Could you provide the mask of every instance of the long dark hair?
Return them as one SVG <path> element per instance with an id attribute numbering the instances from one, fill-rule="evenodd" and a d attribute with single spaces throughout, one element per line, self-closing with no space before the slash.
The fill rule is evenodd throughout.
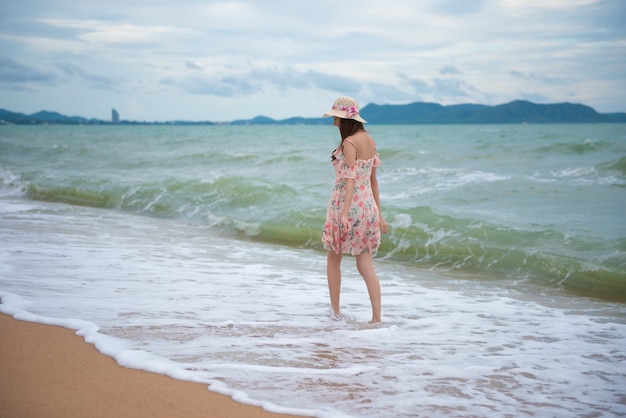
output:
<path id="1" fill-rule="evenodd" d="M 363 123 L 352 119 L 348 119 L 340 118 L 340 123 L 339 129 L 341 137 L 341 143 L 339 147 L 343 147 L 343 143 L 346 138 L 351 136 L 360 131 L 365 131 Z M 331 154 L 331 161 L 337 158 Z"/>

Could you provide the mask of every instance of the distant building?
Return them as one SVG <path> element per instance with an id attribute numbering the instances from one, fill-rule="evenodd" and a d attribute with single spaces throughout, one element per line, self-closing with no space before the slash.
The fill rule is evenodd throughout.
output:
<path id="1" fill-rule="evenodd" d="M 114 109 L 112 109 L 112 123 L 115 124 L 119 123 L 119 113 Z"/>

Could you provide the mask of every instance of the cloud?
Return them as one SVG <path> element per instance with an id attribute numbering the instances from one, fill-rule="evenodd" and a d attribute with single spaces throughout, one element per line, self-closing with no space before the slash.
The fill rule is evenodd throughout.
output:
<path id="1" fill-rule="evenodd" d="M 55 82 L 57 78 L 54 74 L 37 70 L 24 65 L 5 56 L 0 56 L 0 83 L 5 84 L 16 83 L 20 84 L 27 83 L 50 83 Z"/>
<path id="2" fill-rule="evenodd" d="M 274 88 L 285 91 L 294 88 L 298 89 L 309 88 L 317 88 L 329 91 L 343 91 L 347 94 L 353 94 L 359 91 L 363 85 L 360 82 L 350 77 L 320 72 L 313 70 L 299 71 L 292 68 L 277 69 L 273 68 L 271 69 L 259 69 L 252 71 L 251 76 L 252 79 L 269 83 Z"/>
<path id="3" fill-rule="evenodd" d="M 588 28 L 580 34 L 581 38 L 591 41 L 603 41 L 612 40 L 620 42 L 622 45 L 626 35 L 626 5 L 623 0 L 600 0 L 585 7 L 583 13 L 573 17 L 581 27 Z"/>
<path id="4" fill-rule="evenodd" d="M 100 20 L 70 19 L 42 19 L 38 21 L 48 25 L 66 33 L 72 33 L 75 35 L 72 40 L 92 44 L 111 44 L 117 46 L 124 45 L 154 45 L 159 42 L 162 38 L 178 31 L 176 28 L 166 25 L 140 25 L 121 22 L 121 23 Z"/>
<path id="5" fill-rule="evenodd" d="M 448 15 L 459 16 L 464 16 L 474 14 L 481 12 L 486 2 L 483 0 L 436 0 L 431 2 L 431 8 L 436 12 Z"/>
<path id="6" fill-rule="evenodd" d="M 214 67 L 208 65 L 204 66 L 193 63 L 185 63 L 186 67 L 194 70 L 194 74 L 177 79 L 165 78 L 161 80 L 161 84 L 179 88 L 188 93 L 193 94 L 212 95 L 226 97 L 243 97 L 263 92 L 269 92 L 274 91 L 287 92 L 295 90 L 318 89 L 334 92 L 345 92 L 345 94 L 355 94 L 362 89 L 363 84 L 349 77 L 309 70 L 298 70 L 292 67 L 265 67 L 251 63 L 234 65 L 236 61 L 229 64 L 222 62 Z M 226 76 L 221 69 L 225 66 L 229 66 L 232 70 Z M 198 70 L 204 73 L 201 75 L 197 75 Z"/>
<path id="7" fill-rule="evenodd" d="M 391 84 L 385 84 L 373 82 L 364 86 L 362 91 L 363 97 L 374 103 L 380 104 L 393 103 L 403 103 L 414 102 L 423 100 L 422 96 L 413 89 L 404 88 Z"/>
<path id="8" fill-rule="evenodd" d="M 462 74 L 455 66 L 451 65 L 445 65 L 444 67 L 440 68 L 439 73 L 443 75 L 457 75 Z"/>
<path id="9" fill-rule="evenodd" d="M 626 111 L 626 7 L 623 0 L 480 0 L 362 0 L 359 4 L 321 0 L 315 2 L 227 0 L 110 0 L 106 3 L 65 0 L 24 0 L 8 3 L 0 16 L 0 79 L 3 91 L 0 107 L 23 106 L 27 113 L 44 107 L 75 114 L 82 109 L 96 115 L 103 101 L 132 102 L 128 109 L 115 105 L 128 118 L 141 120 L 183 118 L 205 119 L 208 111 L 215 119 L 225 120 L 255 115 L 254 105 L 272 117 L 289 117 L 288 109 L 297 107 L 303 116 L 319 114 L 319 105 L 341 93 L 351 95 L 364 105 L 371 101 L 379 104 L 418 101 L 438 101 L 450 104 L 470 102 L 496 104 L 531 96 L 544 102 L 578 98 L 601 111 Z M 57 107 L 58 103 L 68 107 L 77 102 L 79 109 Z"/>
<path id="10" fill-rule="evenodd" d="M 220 78 L 198 77 L 192 77 L 180 82 L 174 83 L 184 91 L 191 94 L 210 95 L 225 97 L 244 97 L 256 93 L 260 91 L 260 86 L 242 77 L 226 76 Z"/>
<path id="11" fill-rule="evenodd" d="M 510 73 L 512 76 L 525 80 L 535 81 L 542 84 L 551 85 L 567 85 L 572 83 L 576 81 L 574 78 L 549 76 L 544 74 L 540 74 L 531 72 L 529 73 L 525 73 L 515 70 L 511 70 Z"/>
<path id="12" fill-rule="evenodd" d="M 470 97 L 470 92 L 477 90 L 464 80 L 459 78 L 447 77 L 443 78 L 439 77 L 435 77 L 428 79 L 424 79 L 412 77 L 402 74 L 398 75 L 404 80 L 408 87 L 418 95 L 424 97 L 428 97 L 432 100 L 440 100 L 446 102 L 452 99 L 466 98 Z"/>
<path id="13" fill-rule="evenodd" d="M 188 61 L 185 64 L 186 67 L 190 69 L 197 70 L 202 70 L 202 67 L 192 62 Z"/>
<path id="14" fill-rule="evenodd" d="M 580 7 L 582 6 L 591 5 L 598 2 L 598 0 L 525 0 L 524 2 L 520 2 L 517 0 L 500 0 L 504 6 L 515 10 L 533 10 L 537 9 L 542 10 L 562 10 Z"/>
<path id="15" fill-rule="evenodd" d="M 77 78 L 84 81 L 93 88 L 106 90 L 117 89 L 120 83 L 116 80 L 112 78 L 88 73 L 72 63 L 58 62 L 54 64 L 66 75 Z"/>

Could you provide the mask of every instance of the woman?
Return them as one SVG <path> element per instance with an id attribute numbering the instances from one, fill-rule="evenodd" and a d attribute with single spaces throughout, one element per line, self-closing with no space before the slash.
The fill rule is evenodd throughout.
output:
<path id="1" fill-rule="evenodd" d="M 376 251 L 380 242 L 380 232 L 386 233 L 388 228 L 380 212 L 379 194 L 375 168 L 381 164 L 374 140 L 364 128 L 365 120 L 360 117 L 358 103 L 350 97 L 340 97 L 334 103 L 331 110 L 323 115 L 334 117 L 334 125 L 338 127 L 342 138 L 340 145 L 333 152 L 331 158 L 335 171 L 336 177 L 327 211 L 322 240 L 324 248 L 328 250 L 327 261 L 327 275 L 332 311 L 336 318 L 340 318 L 341 260 L 344 252 L 356 256 L 356 267 L 366 283 L 372 307 L 372 322 L 381 322 L 381 295 L 379 281 L 373 266 L 372 253 Z"/>

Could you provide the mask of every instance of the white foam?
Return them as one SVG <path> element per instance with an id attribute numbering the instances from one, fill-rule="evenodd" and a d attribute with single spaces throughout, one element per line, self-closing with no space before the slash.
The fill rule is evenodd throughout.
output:
<path id="1" fill-rule="evenodd" d="M 428 167 L 419 168 L 409 167 L 403 167 L 403 168 L 381 174 L 381 181 L 384 181 L 387 187 L 385 193 L 386 200 L 401 201 L 442 191 L 455 190 L 471 185 L 479 185 L 510 180 L 512 176 L 478 170 L 470 170 L 462 168 L 450 168 Z M 395 191 L 394 184 L 402 186 L 402 190 Z"/>
<path id="2" fill-rule="evenodd" d="M 568 168 L 556 171 L 552 171 L 551 174 L 555 177 L 559 178 L 566 177 L 578 177 L 587 176 L 591 174 L 597 174 L 597 170 L 593 167 L 576 167 L 572 168 Z"/>
<path id="3" fill-rule="evenodd" d="M 0 239 L 4 243 L 0 283 L 1 311 L 20 319 L 68 327 L 121 365 L 205 384 L 212 390 L 270 411 L 324 417 L 490 416 L 494 414 L 568 416 L 574 411 L 617 416 L 626 412 L 618 394 L 626 382 L 622 352 L 626 341 L 625 306 L 542 292 L 505 282 L 476 280 L 376 260 L 383 291 L 383 325 L 367 324 L 371 314 L 365 286 L 356 271 L 353 257 L 344 258 L 342 309 L 346 316 L 336 321 L 329 315 L 324 253 L 227 239 L 210 229 L 109 211 L 44 204 L 35 209 L 7 203 L 1 206 L 6 216 L 0 220 Z"/>
<path id="4" fill-rule="evenodd" d="M 0 196 L 7 196 L 12 197 L 25 195 L 28 189 L 28 182 L 22 181 L 20 177 L 11 172 L 0 168 Z"/>

